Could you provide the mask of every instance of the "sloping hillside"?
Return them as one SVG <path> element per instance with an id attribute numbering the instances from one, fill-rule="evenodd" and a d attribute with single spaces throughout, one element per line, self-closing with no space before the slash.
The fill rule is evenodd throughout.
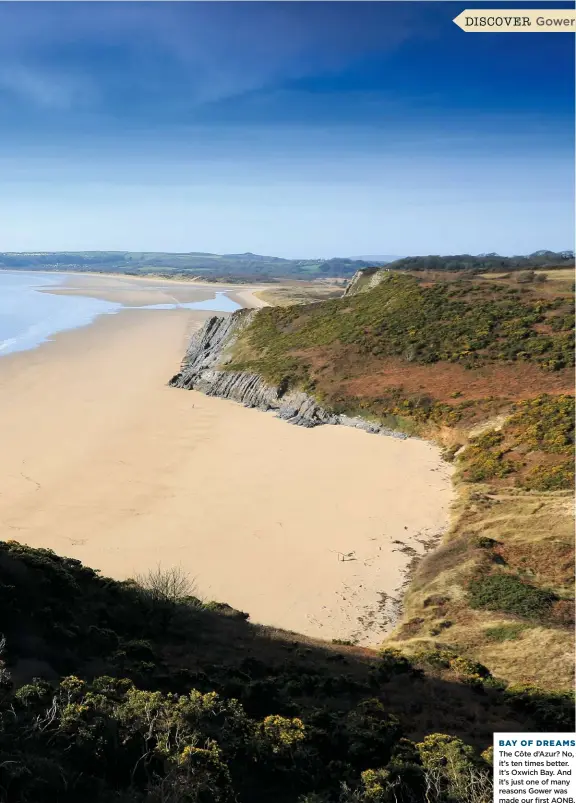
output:
<path id="1" fill-rule="evenodd" d="M 428 787 L 430 802 L 491 803 L 490 748 L 493 730 L 571 729 L 572 708 L 569 696 L 507 688 L 480 665 L 457 657 L 434 663 L 427 658 L 410 660 L 393 651 L 376 652 L 318 642 L 248 623 L 247 615 L 219 603 L 203 603 L 192 595 L 182 574 L 154 572 L 140 581 L 114 582 L 73 560 L 11 542 L 0 542 L 0 629 L 4 635 L 0 665 L 0 792 L 3 803 L 97 803 L 269 803 L 384 803 L 392 798 L 402 803 L 421 801 Z"/>
<path id="2" fill-rule="evenodd" d="M 535 682 L 551 688 L 573 686 L 573 554 L 571 491 L 573 484 L 573 353 L 574 331 L 573 296 L 564 283 L 523 277 L 519 280 L 421 276 L 370 271 L 357 276 L 350 291 L 342 298 L 304 306 L 267 308 L 254 315 L 226 351 L 219 376 L 231 371 L 237 383 L 242 376 L 258 377 L 261 398 L 275 396 L 269 406 L 280 407 L 282 417 L 305 425 L 362 417 L 381 429 L 395 429 L 441 442 L 446 460 L 455 461 L 460 495 L 451 530 L 444 544 L 417 567 L 406 595 L 404 619 L 391 640 L 414 653 L 437 651 L 484 661 L 495 674 L 515 682 Z M 314 402 L 298 400 L 299 414 L 292 415 L 293 399 L 298 391 Z M 300 414 L 312 405 L 313 417 Z M 281 406 L 284 398 L 291 400 L 285 412 Z M 549 660 L 539 660 L 544 649 Z"/>
<path id="3" fill-rule="evenodd" d="M 382 416 L 395 416 L 399 425 L 431 422 L 439 424 L 469 424 L 501 409 L 503 404 L 545 393 L 572 392 L 573 328 L 572 302 L 569 296 L 545 297 L 535 288 L 485 281 L 424 282 L 403 274 L 389 274 L 372 290 L 314 305 L 264 309 L 243 336 L 229 370 L 253 370 L 272 383 L 307 389 L 331 408 Z"/>

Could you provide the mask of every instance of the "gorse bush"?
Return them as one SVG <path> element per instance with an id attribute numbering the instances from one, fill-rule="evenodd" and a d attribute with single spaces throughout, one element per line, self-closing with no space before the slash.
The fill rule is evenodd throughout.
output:
<path id="1" fill-rule="evenodd" d="M 307 726 L 301 719 L 270 715 L 259 721 L 248 716 L 239 701 L 193 690 L 182 696 L 138 689 L 128 680 L 103 676 L 88 683 L 74 676 L 63 678 L 56 690 L 41 680 L 24 686 L 2 702 L 4 725 L 0 738 L 4 760 L 0 766 L 0 783 L 4 801 L 39 803 L 43 801 L 187 801 L 209 803 L 312 800 L 321 788 L 321 800 L 341 803 L 342 799 L 365 801 L 388 800 L 387 794 L 395 788 L 398 801 L 419 801 L 430 780 L 429 770 L 441 770 L 435 777 L 442 789 L 454 790 L 467 784 L 466 775 L 472 766 L 488 775 L 483 759 L 461 740 L 438 733 L 418 745 L 404 738 L 398 722 L 378 700 L 367 700 L 344 716 L 315 716 Z"/>
<path id="2" fill-rule="evenodd" d="M 262 722 L 251 720 L 235 700 L 224 700 L 215 693 L 203 694 L 194 690 L 185 695 L 170 695 L 136 689 L 130 681 L 101 677 L 88 684 L 76 677 L 64 678 L 55 693 L 45 684 L 37 683 L 22 687 L 12 698 L 14 716 L 2 735 L 4 749 L 12 741 L 12 759 L 0 769 L 2 786 L 13 800 L 100 800 L 124 790 L 143 800 L 149 789 L 168 779 L 172 788 L 185 790 L 184 801 L 231 801 L 236 799 L 234 788 L 241 786 L 242 769 L 251 765 L 254 773 L 261 767 L 264 775 L 273 770 L 283 773 L 295 758 L 299 743 L 304 739 L 304 728 L 300 720 L 269 716 Z M 53 776 L 38 772 L 40 762 L 54 767 Z M 29 770 L 36 767 L 36 778 Z"/>
<path id="3" fill-rule="evenodd" d="M 471 439 L 462 458 L 465 465 L 465 478 L 472 482 L 481 482 L 497 478 L 503 478 L 514 470 L 510 462 L 504 459 L 507 449 L 502 446 L 505 437 L 501 432 L 489 431 Z"/>
<path id="4" fill-rule="evenodd" d="M 572 488 L 575 480 L 574 463 L 573 458 L 567 458 L 561 462 L 551 466 L 536 466 L 526 473 L 518 484 L 527 490 L 546 491 L 564 490 Z"/>
<path id="5" fill-rule="evenodd" d="M 471 482 L 483 482 L 511 477 L 516 485 L 527 490 L 548 491 L 571 489 L 574 485 L 574 397 L 563 394 L 556 396 L 544 394 L 535 398 L 517 403 L 512 413 L 500 431 L 490 430 L 472 438 L 459 458 L 459 464 L 462 468 L 464 479 Z"/>
<path id="6" fill-rule="evenodd" d="M 516 443 L 525 445 L 532 451 L 542 451 L 549 454 L 569 454 L 574 446 L 574 397 L 563 394 L 558 396 L 544 395 L 518 403 L 513 414 L 507 423 L 507 427 L 516 435 Z"/>
<path id="7" fill-rule="evenodd" d="M 426 773 L 426 788 L 423 800 L 432 802 L 449 801 L 471 803 L 490 803 L 492 791 L 487 763 L 459 739 L 441 734 L 432 734 L 417 745 Z"/>

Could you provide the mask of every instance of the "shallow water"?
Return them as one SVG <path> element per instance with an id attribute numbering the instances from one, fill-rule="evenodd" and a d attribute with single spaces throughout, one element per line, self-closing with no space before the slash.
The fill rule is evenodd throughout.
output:
<path id="1" fill-rule="evenodd" d="M 115 314 L 123 309 L 135 309 L 135 306 L 126 307 L 121 303 L 106 301 L 85 296 L 58 295 L 40 291 L 41 288 L 62 285 L 65 277 L 36 272 L 16 272 L 0 271 L 0 356 L 30 349 L 50 340 L 55 334 L 91 324 L 98 315 Z M 157 310 L 184 309 L 232 312 L 241 307 L 222 291 L 215 291 L 214 298 L 197 302 L 144 305 L 136 309 Z"/>

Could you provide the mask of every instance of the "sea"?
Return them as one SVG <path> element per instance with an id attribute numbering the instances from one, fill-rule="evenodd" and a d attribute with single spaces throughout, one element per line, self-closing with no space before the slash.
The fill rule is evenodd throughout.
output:
<path id="1" fill-rule="evenodd" d="M 125 308 L 124 304 L 76 295 L 56 295 L 41 290 L 64 284 L 65 276 L 45 273 L 20 271 L 0 271 L 0 357 L 12 353 L 32 349 L 52 339 L 57 333 L 85 326 L 93 322 L 98 316 L 115 314 Z M 183 309 L 204 310 L 219 312 L 232 312 L 242 307 L 222 292 L 214 291 L 214 298 L 197 302 L 148 305 L 136 308 L 151 310 Z"/>

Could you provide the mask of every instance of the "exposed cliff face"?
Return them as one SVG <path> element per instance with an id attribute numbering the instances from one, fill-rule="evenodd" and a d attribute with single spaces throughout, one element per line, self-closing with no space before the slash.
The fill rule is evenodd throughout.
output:
<path id="1" fill-rule="evenodd" d="M 248 407 L 277 411 L 277 416 L 290 423 L 306 427 L 312 427 L 324 424 L 337 424 L 359 428 L 371 433 L 379 433 L 401 438 L 406 438 L 403 434 L 385 428 L 361 418 L 333 414 L 322 408 L 310 395 L 295 390 L 283 392 L 281 388 L 270 385 L 257 374 L 229 371 L 225 367 L 231 358 L 231 348 L 243 330 L 257 314 L 257 310 L 242 310 L 227 317 L 211 317 L 193 336 L 182 363 L 180 372 L 168 382 L 173 387 L 197 390 L 206 394 L 236 401 Z"/>
<path id="2" fill-rule="evenodd" d="M 368 268 L 356 271 L 349 284 L 344 292 L 343 296 L 355 295 L 356 294 L 366 292 L 377 286 L 390 275 L 390 270 L 383 268 Z"/>

